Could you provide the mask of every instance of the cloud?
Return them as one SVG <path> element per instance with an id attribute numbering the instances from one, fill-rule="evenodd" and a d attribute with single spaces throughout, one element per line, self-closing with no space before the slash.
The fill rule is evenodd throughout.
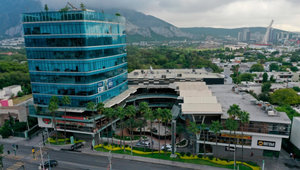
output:
<path id="1" fill-rule="evenodd" d="M 92 9 L 122 8 L 133 9 L 137 11 L 142 12 L 148 15 L 152 15 L 168 22 L 178 27 L 221 27 L 226 28 L 249 27 L 260 26 L 267 27 L 272 19 L 274 20 L 273 27 L 292 31 L 300 31 L 300 24 L 299 20 L 300 16 L 299 10 L 300 4 L 300 0 L 108 0 L 68 0 L 69 2 L 78 7 L 81 2 L 84 2 L 87 8 Z M 50 9 L 59 9 L 66 5 L 66 1 L 62 2 L 61 0 L 41 0 L 43 4 L 47 3 Z"/>

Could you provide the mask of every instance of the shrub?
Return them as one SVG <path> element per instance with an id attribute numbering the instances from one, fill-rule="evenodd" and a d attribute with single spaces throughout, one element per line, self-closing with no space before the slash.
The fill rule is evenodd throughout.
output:
<path id="1" fill-rule="evenodd" d="M 114 147 L 118 147 L 118 144 L 114 144 Z"/>
<path id="2" fill-rule="evenodd" d="M 180 152 L 180 155 L 183 156 L 185 155 L 185 152 Z"/>
<path id="3" fill-rule="evenodd" d="M 126 147 L 128 147 L 127 143 L 125 146 Z"/>
<path id="4" fill-rule="evenodd" d="M 212 155 L 211 155 L 207 157 L 211 160 L 213 160 L 214 156 Z"/>
<path id="5" fill-rule="evenodd" d="M 252 166 L 260 166 L 255 162 L 250 161 L 246 161 L 244 162 Z"/>
<path id="6" fill-rule="evenodd" d="M 108 142 L 104 142 L 104 146 L 107 146 L 108 144 Z"/>
<path id="7" fill-rule="evenodd" d="M 196 156 L 199 158 L 201 158 L 204 157 L 200 154 Z"/>
<path id="8" fill-rule="evenodd" d="M 187 156 L 191 156 L 191 153 L 189 152 L 186 153 Z"/>

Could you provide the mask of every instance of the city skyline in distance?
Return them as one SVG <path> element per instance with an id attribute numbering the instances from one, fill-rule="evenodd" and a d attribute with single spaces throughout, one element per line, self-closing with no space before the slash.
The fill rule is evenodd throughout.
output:
<path id="1" fill-rule="evenodd" d="M 148 1 L 142 0 L 128 0 L 124 1 L 118 0 L 113 0 L 115 2 L 98 0 L 88 0 L 83 2 L 88 8 L 94 9 L 123 8 L 133 9 L 140 12 L 157 17 L 177 27 L 183 28 L 192 27 L 203 27 L 226 28 L 253 27 L 267 27 L 271 19 L 276 20 L 276 23 L 274 23 L 273 28 L 289 31 L 300 31 L 300 23 L 295 22 L 300 15 L 297 11 L 300 6 L 300 1 L 292 0 L 267 0 L 263 1 L 257 0 L 246 1 L 238 0 L 232 0 L 220 1 L 214 0 L 207 2 L 203 0 L 171 0 L 173 1 L 159 0 Z M 64 7 L 67 3 L 66 1 L 52 0 L 51 2 L 46 0 L 41 0 L 43 6 L 46 2 L 51 9 L 58 9 Z M 79 7 L 81 0 L 70 0 L 68 1 Z"/>

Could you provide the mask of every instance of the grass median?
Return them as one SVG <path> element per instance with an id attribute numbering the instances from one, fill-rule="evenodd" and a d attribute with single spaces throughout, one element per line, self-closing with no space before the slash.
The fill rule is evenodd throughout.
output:
<path id="1" fill-rule="evenodd" d="M 231 169 L 234 169 L 234 165 L 222 165 L 214 163 L 211 162 L 206 160 L 200 159 L 193 159 L 195 160 L 189 159 L 181 159 L 179 155 L 178 154 L 176 158 L 171 158 L 169 153 L 165 156 L 166 155 L 162 152 L 160 157 L 158 153 L 150 154 L 140 154 L 132 153 L 133 156 L 137 156 L 150 158 L 166 160 L 170 161 L 174 161 L 186 163 L 190 163 L 204 165 L 216 167 Z M 125 152 L 122 150 L 112 150 L 111 153 L 130 155 L 131 155 L 131 151 L 125 150 Z M 242 170 L 251 170 L 253 169 L 249 167 L 244 165 L 239 165 L 239 169 Z M 110 151 L 102 147 L 98 147 L 94 149 L 102 152 L 108 152 Z"/>

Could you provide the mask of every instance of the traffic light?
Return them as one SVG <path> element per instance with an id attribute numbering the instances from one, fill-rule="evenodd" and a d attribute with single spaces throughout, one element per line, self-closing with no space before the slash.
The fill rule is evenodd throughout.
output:
<path id="1" fill-rule="evenodd" d="M 10 151 L 8 149 L 7 153 L 10 154 Z"/>
<path id="2" fill-rule="evenodd" d="M 16 149 L 18 149 L 18 145 L 16 145 Z"/>

